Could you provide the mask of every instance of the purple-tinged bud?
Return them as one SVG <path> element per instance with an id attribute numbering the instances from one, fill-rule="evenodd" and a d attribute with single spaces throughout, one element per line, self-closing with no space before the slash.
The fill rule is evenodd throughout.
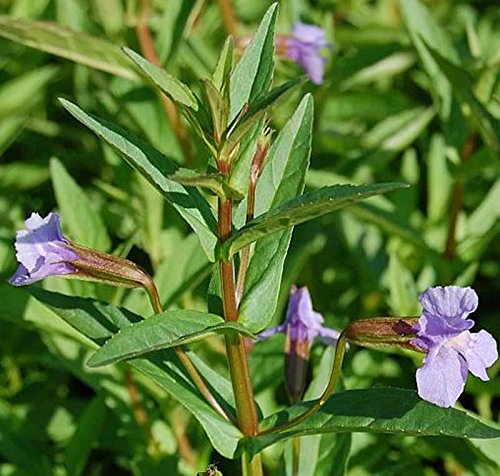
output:
<path id="1" fill-rule="evenodd" d="M 13 286 L 22 286 L 31 284 L 50 276 L 61 276 L 101 282 L 119 286 L 132 287 L 143 286 L 149 288 L 152 282 L 148 274 L 133 262 L 119 257 L 71 243 L 62 235 L 59 214 L 51 213 L 43 219 L 38 213 L 33 213 L 25 222 L 26 230 L 17 231 L 15 246 L 17 259 L 20 265 L 9 281 Z"/>
<path id="2" fill-rule="evenodd" d="M 360 346 L 377 348 L 384 347 L 399 347 L 421 352 L 424 352 L 420 347 L 416 346 L 413 342 L 417 334 L 416 326 L 418 322 L 419 317 L 377 317 L 375 318 L 355 320 L 342 332 L 349 342 Z"/>
<path id="3" fill-rule="evenodd" d="M 301 400 L 305 390 L 307 382 L 308 366 L 309 355 L 311 343 L 304 334 L 301 338 L 291 339 L 291 329 L 289 326 L 286 333 L 285 350 L 285 383 L 287 392 L 291 401 L 295 403 Z"/>
<path id="4" fill-rule="evenodd" d="M 270 146 L 271 142 L 272 132 L 269 128 L 266 128 L 263 135 L 259 139 L 256 145 L 256 149 L 252 161 L 250 178 L 251 176 L 251 184 L 255 185 L 263 170 L 264 163 L 268 153 Z"/>

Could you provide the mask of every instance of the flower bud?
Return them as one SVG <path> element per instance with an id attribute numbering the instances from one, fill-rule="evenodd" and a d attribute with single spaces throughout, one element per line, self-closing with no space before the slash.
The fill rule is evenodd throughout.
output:
<path id="1" fill-rule="evenodd" d="M 379 318 L 362 319 L 354 321 L 343 331 L 344 336 L 352 343 L 360 346 L 377 348 L 384 347 L 393 346 L 412 350 L 422 352 L 422 349 L 413 344 L 413 340 L 416 336 L 417 331 L 416 326 L 418 321 L 418 317 L 377 317 Z"/>

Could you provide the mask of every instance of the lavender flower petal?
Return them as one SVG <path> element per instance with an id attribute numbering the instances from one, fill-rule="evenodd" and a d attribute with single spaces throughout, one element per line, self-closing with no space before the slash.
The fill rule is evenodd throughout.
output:
<path id="1" fill-rule="evenodd" d="M 325 38 L 325 34 L 324 30 L 316 25 L 307 24 L 300 22 L 295 22 L 293 26 L 291 34 L 294 39 L 303 43 L 319 48 L 327 46 L 329 44 Z"/>
<path id="2" fill-rule="evenodd" d="M 498 358 L 497 343 L 491 334 L 486 331 L 482 330 L 477 333 L 464 333 L 465 338 L 463 344 L 460 348 L 456 346 L 453 347 L 465 358 L 469 371 L 474 375 L 484 381 L 490 380 L 486 372 L 486 368 L 490 367 Z"/>
<path id="3" fill-rule="evenodd" d="M 320 330 L 318 335 L 325 344 L 335 346 L 340 336 L 340 332 L 334 329 L 322 327 Z"/>
<path id="4" fill-rule="evenodd" d="M 449 407 L 454 405 L 464 388 L 467 375 L 467 366 L 463 358 L 451 348 L 443 347 L 434 355 L 429 354 L 424 360 L 424 365 L 416 371 L 416 377 L 418 393 L 421 398 L 442 407 Z"/>
<path id="5" fill-rule="evenodd" d="M 258 334 L 257 337 L 260 340 L 264 340 L 273 335 L 278 333 L 285 332 L 285 328 L 286 328 L 285 324 L 283 324 L 266 330 Z"/>
<path id="6" fill-rule="evenodd" d="M 331 44 L 326 40 L 324 31 L 320 27 L 313 25 L 309 25 L 298 22 L 294 24 L 291 35 L 286 44 L 286 56 L 300 64 L 314 84 L 321 84 L 323 80 L 324 70 L 326 60 L 319 52 L 324 48 L 331 47 Z"/>
<path id="7" fill-rule="evenodd" d="M 74 273 L 74 268 L 68 263 L 78 258 L 76 253 L 67 248 L 68 241 L 62 236 L 60 225 L 59 214 L 51 213 L 43 219 L 38 214 L 34 213 L 25 222 L 26 230 L 17 231 L 15 247 L 17 260 L 21 264 L 9 281 L 13 285 L 18 286 L 30 284 L 52 275 L 62 275 Z"/>
<path id="8" fill-rule="evenodd" d="M 499 358 L 495 339 L 487 332 L 472 333 L 468 330 L 474 325 L 474 321 L 467 318 L 469 314 L 477 309 L 478 297 L 473 289 L 454 286 L 429 288 L 419 297 L 424 309 L 416 327 L 417 336 L 411 343 L 428 352 L 423 367 L 417 370 L 417 383 L 419 394 L 422 398 L 442 406 L 452 406 L 458 399 L 464 387 L 468 371 L 483 380 L 489 380 L 486 370 Z"/>
<path id="9" fill-rule="evenodd" d="M 269 329 L 258 334 L 258 339 L 262 340 L 279 332 L 285 333 L 290 341 L 299 341 L 308 348 L 312 343 L 316 337 L 321 336 L 326 343 L 335 345 L 339 334 L 337 331 L 323 327 L 324 320 L 322 315 L 314 311 L 310 295 L 307 287 L 297 288 L 293 286 L 290 293 L 285 322 L 279 326 Z"/>
<path id="10" fill-rule="evenodd" d="M 424 309 L 424 313 L 433 316 L 438 316 L 448 321 L 453 322 L 458 319 L 465 319 L 468 315 L 476 310 L 478 305 L 478 297 L 475 291 L 469 287 L 464 288 L 457 286 L 447 286 L 445 287 L 438 287 L 430 288 L 420 295 L 419 299 Z"/>

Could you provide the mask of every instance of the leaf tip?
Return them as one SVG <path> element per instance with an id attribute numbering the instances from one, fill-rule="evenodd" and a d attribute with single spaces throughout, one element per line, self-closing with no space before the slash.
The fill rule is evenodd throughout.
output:
<path id="1" fill-rule="evenodd" d="M 99 350 L 98 350 L 90 357 L 86 363 L 87 366 L 91 368 L 95 368 L 105 366 L 108 362 L 101 357 Z"/>

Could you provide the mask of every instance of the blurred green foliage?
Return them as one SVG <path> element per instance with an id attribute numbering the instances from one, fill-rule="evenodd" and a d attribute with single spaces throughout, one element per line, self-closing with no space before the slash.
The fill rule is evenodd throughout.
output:
<path id="1" fill-rule="evenodd" d="M 125 127 L 182 165 L 202 170 L 210 156 L 204 143 L 188 130 L 189 157 L 153 90 L 137 79 L 137 73 L 116 45 L 140 50 L 137 37 L 138 0 L 1 0 L 0 7 L 0 228 L 0 315 L 2 330 L 0 353 L 0 475 L 114 475 L 193 474 L 213 463 L 225 474 L 238 474 L 234 464 L 215 454 L 206 436 L 189 414 L 158 385 L 134 372 L 155 438 L 161 446 L 161 457 L 152 458 L 123 386 L 123 365 L 90 370 L 85 363 L 96 346 L 23 291 L 11 288 L 4 281 L 15 271 L 13 236 L 29 213 L 59 210 L 66 233 L 74 242 L 130 257 L 152 272 L 168 309 L 206 309 L 206 293 L 212 269 L 198 241 L 159 193 L 110 149 L 69 116 L 56 99 L 64 97 Z M 499 230 L 500 9 L 488 1 L 346 0 L 283 0 L 280 7 L 276 32 L 286 35 L 296 20 L 322 25 L 334 45 L 322 87 L 305 84 L 281 103 L 270 124 L 281 128 L 307 90 L 313 93 L 315 108 L 313 153 L 305 184 L 309 190 L 335 183 L 407 182 L 412 187 L 356 205 L 339 214 L 325 216 L 296 227 L 287 259 L 275 324 L 282 319 L 290 284 L 308 285 L 316 308 L 330 327 L 341 328 L 353 318 L 383 315 L 418 315 L 417 294 L 430 285 L 473 285 L 480 297 L 477 325 L 500 337 L 498 310 L 500 263 Z M 335 474 L 384 475 L 498 474 L 499 441 L 457 440 L 446 437 L 420 438 L 373 434 L 329 435 L 309 439 L 319 475 Z M 210 76 L 226 36 L 217 1 L 154 0 L 148 21 L 159 57 L 168 72 L 200 92 L 193 78 Z M 374 386 L 414 387 L 414 365 L 409 354 L 353 349 L 348 355 L 343 385 L 347 388 Z M 255 346 L 249 358 L 258 402 L 265 416 L 286 405 L 283 384 L 283 340 L 278 337 Z M 51 290 L 108 301 L 142 315 L 150 313 L 144 293 L 51 278 L 43 286 Z M 498 362 L 487 384 L 471 377 L 459 404 L 485 418 L 499 422 L 500 383 Z M 241 36 L 252 34 L 270 2 L 234 1 Z M 221 341 L 214 337 L 195 347 L 214 369 L 224 373 Z M 264 452 L 269 474 L 289 474 L 290 468 L 281 466 L 278 455 L 290 452 L 286 444 L 272 446 Z M 300 74 L 297 65 L 278 60 L 274 80 L 277 85 Z M 34 21 L 52 22 L 75 31 L 54 39 L 54 29 Z M 312 375 L 320 374 L 324 348 L 315 346 Z M 332 451 L 343 464 L 331 469 Z"/>

